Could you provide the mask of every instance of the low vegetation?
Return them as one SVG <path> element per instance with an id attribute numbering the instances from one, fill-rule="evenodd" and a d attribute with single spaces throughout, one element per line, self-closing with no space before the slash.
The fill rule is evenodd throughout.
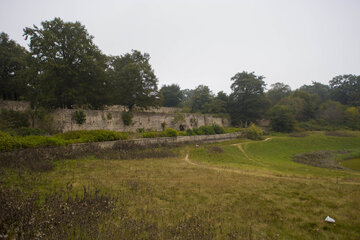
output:
<path id="1" fill-rule="evenodd" d="M 94 142 L 108 141 L 119 140 L 124 140 L 128 138 L 128 134 L 111 131 L 103 130 L 94 130 L 90 131 L 80 130 L 78 131 L 72 131 L 51 136 L 40 136 L 36 135 L 24 136 L 13 136 L 9 133 L 3 132 L 0 131 L 0 151 L 10 151 L 18 149 L 33 148 L 55 146 L 62 146 L 75 143 Z"/>
<path id="2" fill-rule="evenodd" d="M 66 155 L 67 149 L 58 154 L 55 147 L 53 154 L 60 156 L 56 159 L 47 156 L 48 162 L 52 164 L 52 168 L 41 168 L 40 159 L 46 159 L 46 154 L 37 159 L 30 160 L 39 154 L 41 149 L 27 149 L 14 152 L 20 155 L 22 151 L 28 151 L 23 157 L 16 156 L 0 165 L 0 215 L 1 219 L 0 234 L 6 238 L 29 239 L 170 239 L 357 239 L 360 234 L 359 225 L 360 172 L 353 170 L 316 167 L 292 161 L 295 154 L 320 154 L 336 156 L 336 161 L 341 165 L 347 161 L 359 159 L 360 134 L 352 131 L 353 137 L 329 136 L 323 133 L 308 133 L 308 136 L 294 137 L 283 135 L 271 136 L 269 141 L 254 141 L 246 139 L 240 139 L 214 144 L 189 145 L 172 147 L 137 147 L 123 143 L 108 151 L 85 149 L 81 155 Z M 336 220 L 336 224 L 325 223 L 324 219 L 328 215 Z M 190 164 L 183 159 L 188 152 Z M 18 167 L 9 165 L 10 162 L 17 162 Z M 23 165 L 33 161 L 32 167 Z M 10 158 L 0 155 L 2 161 Z M 27 159 L 21 162 L 25 155 Z"/>

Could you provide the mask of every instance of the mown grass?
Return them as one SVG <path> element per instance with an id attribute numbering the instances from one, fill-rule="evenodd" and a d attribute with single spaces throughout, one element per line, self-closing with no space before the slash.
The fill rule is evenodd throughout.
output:
<path id="1" fill-rule="evenodd" d="M 101 222 L 91 226 L 83 226 L 97 228 L 96 235 L 89 231 L 78 229 L 74 233 L 73 238 L 106 239 L 357 239 L 360 234 L 360 184 L 360 174 L 355 171 L 334 170 L 313 167 L 291 161 L 293 154 L 323 150 L 360 149 L 359 137 L 337 137 L 327 136 L 322 133 L 297 138 L 281 135 L 265 142 L 255 142 L 243 139 L 215 144 L 208 144 L 169 149 L 178 155 L 170 158 L 159 158 L 123 160 L 102 159 L 93 157 L 86 157 L 75 160 L 57 160 L 53 170 L 41 173 L 26 171 L 20 173 L 15 170 L 2 168 L 1 181 L 2 186 L 17 188 L 30 193 L 36 191 L 43 195 L 57 189 L 64 189 L 71 184 L 74 194 L 81 194 L 84 186 L 97 189 L 102 193 L 110 193 L 118 199 L 110 215 L 104 215 Z M 191 165 L 183 160 L 186 152 L 190 152 L 190 160 L 200 165 Z M 227 172 L 206 167 L 211 167 L 235 169 L 239 172 Z M 251 160 L 246 157 L 235 144 L 241 143 Z M 336 220 L 336 224 L 325 223 L 324 219 L 328 215 Z"/>

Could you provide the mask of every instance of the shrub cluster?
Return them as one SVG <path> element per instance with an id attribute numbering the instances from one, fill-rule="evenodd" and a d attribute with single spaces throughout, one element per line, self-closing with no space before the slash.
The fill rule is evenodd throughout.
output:
<path id="1" fill-rule="evenodd" d="M 242 130 L 242 128 L 231 127 L 228 127 L 224 128 L 225 133 L 230 133 L 241 132 Z"/>
<path id="2" fill-rule="evenodd" d="M 12 136 L 8 133 L 0 132 L 0 151 L 10 151 L 22 148 L 32 148 L 54 146 L 61 146 L 69 144 L 77 143 L 92 142 L 111 141 L 116 140 L 124 140 L 128 138 L 128 134 L 111 131 L 103 130 L 95 130 L 91 131 L 82 130 L 78 131 L 72 131 L 51 136 L 33 136 L 35 135 L 20 137 L 22 136 Z"/>
<path id="3" fill-rule="evenodd" d="M 211 126 L 202 126 L 198 128 L 190 129 L 185 130 L 187 131 L 177 131 L 173 129 L 169 128 L 164 131 L 157 131 L 159 132 L 154 131 L 148 132 L 144 132 L 142 135 L 143 138 L 147 138 L 166 137 L 187 136 L 200 135 L 209 135 L 220 134 L 225 133 L 224 129 L 220 126 L 215 124 Z"/>
<path id="4" fill-rule="evenodd" d="M 198 128 L 191 129 L 187 129 L 186 131 L 187 135 L 191 136 L 192 135 L 209 135 L 220 134 L 225 133 L 224 129 L 220 126 L 216 124 L 215 124 L 211 126 L 202 126 Z"/>
<path id="5" fill-rule="evenodd" d="M 68 132 L 55 135 L 57 137 L 64 140 L 68 144 L 74 143 L 95 142 L 109 141 L 120 140 L 124 140 L 128 139 L 128 134 L 126 133 L 122 133 L 113 131 L 105 130 L 90 130 L 92 131 L 84 130 L 79 130 L 77 131 L 70 131 Z"/>
<path id="6" fill-rule="evenodd" d="M 160 131 L 156 132 L 157 131 L 146 132 L 142 133 L 142 137 L 144 138 L 148 138 L 165 137 L 177 137 L 179 132 L 174 129 L 168 128 L 164 131 Z"/>
<path id="7" fill-rule="evenodd" d="M 248 138 L 254 140 L 261 140 L 262 138 L 263 132 L 259 127 L 252 123 L 251 124 L 247 129 L 245 129 L 247 139 Z"/>
<path id="8" fill-rule="evenodd" d="M 122 119 L 125 126 L 130 126 L 132 122 L 133 114 L 130 112 L 123 112 L 122 115 Z"/>
<path id="9" fill-rule="evenodd" d="M 10 129 L 14 129 L 24 127 L 29 127 L 29 116 L 27 113 L 18 111 L 3 109 L 1 109 L 0 116 L 0 121 L 4 128 Z"/>
<path id="10" fill-rule="evenodd" d="M 77 124 L 81 125 L 82 124 L 86 122 L 86 115 L 83 110 L 78 110 L 73 113 L 73 118 Z"/>

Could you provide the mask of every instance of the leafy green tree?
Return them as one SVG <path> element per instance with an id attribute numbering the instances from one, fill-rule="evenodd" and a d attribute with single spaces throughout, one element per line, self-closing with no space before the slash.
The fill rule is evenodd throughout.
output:
<path id="1" fill-rule="evenodd" d="M 211 102 L 204 104 L 204 110 L 201 112 L 206 113 L 227 113 L 227 110 L 229 98 L 227 94 L 222 91 L 221 91 L 219 92 L 218 92 L 217 96 L 213 97 L 211 101 Z"/>
<path id="2" fill-rule="evenodd" d="M 233 82 L 231 86 L 232 92 L 229 98 L 229 113 L 231 117 L 233 125 L 238 125 L 244 123 L 254 122 L 262 117 L 267 108 L 269 104 L 264 95 L 265 82 L 263 81 L 264 77 L 262 76 L 256 76 L 253 72 L 249 73 L 244 71 L 236 74 L 234 77 L 230 78 Z"/>
<path id="3" fill-rule="evenodd" d="M 9 39 L 9 37 L 6 33 L 2 32 L 0 35 L 0 90 L 3 100 L 19 100 L 23 98 L 26 93 L 26 84 L 22 75 L 22 73 L 25 69 L 27 64 L 26 63 L 27 51 L 22 47 L 14 41 Z"/>
<path id="4" fill-rule="evenodd" d="M 338 101 L 342 103 L 342 104 L 354 106 L 360 106 L 360 76 L 358 76 L 349 74 L 347 75 L 342 75 L 334 77 L 329 83 L 331 90 L 331 96 L 332 100 Z"/>
<path id="5" fill-rule="evenodd" d="M 321 102 L 325 102 L 325 101 L 329 100 L 330 94 L 330 87 L 327 85 L 312 81 L 312 85 L 305 85 L 301 86 L 299 90 L 306 92 L 310 94 L 314 94 L 320 97 Z"/>
<path id="6" fill-rule="evenodd" d="M 66 107 L 70 108 L 74 105 L 87 105 L 93 108 L 101 107 L 106 101 L 104 97 L 107 83 L 105 75 L 106 63 L 106 58 L 93 42 L 93 36 L 89 35 L 85 27 L 79 22 L 65 22 L 58 17 L 50 21 L 45 21 L 41 23 L 41 28 L 34 25 L 32 29 L 28 27 L 24 29 L 24 33 L 25 39 L 30 39 L 30 51 L 32 58 L 32 80 L 29 84 L 33 91 L 43 96 L 38 98 L 40 105 L 50 108 L 61 107 Z"/>
<path id="7" fill-rule="evenodd" d="M 317 105 L 316 106 L 317 101 L 315 99 L 315 95 L 311 95 L 306 92 L 298 90 L 295 90 L 291 95 L 280 100 L 277 105 L 286 106 L 291 110 L 297 121 L 306 121 L 314 117 Z"/>
<path id="8" fill-rule="evenodd" d="M 288 96 L 291 94 L 291 90 L 290 86 L 283 83 L 278 82 L 276 83 L 271 85 L 271 89 L 266 93 L 266 97 L 268 98 L 271 104 L 271 105 L 275 105 L 277 103 L 283 98 Z"/>
<path id="9" fill-rule="evenodd" d="M 336 125 L 338 126 L 343 124 L 344 122 L 344 116 L 345 106 L 340 103 L 335 101 L 330 100 L 321 105 L 317 113 L 317 119 L 322 123 L 328 125 Z"/>
<path id="10" fill-rule="evenodd" d="M 194 91 L 190 100 L 191 108 L 191 112 L 206 112 L 206 106 L 211 103 L 212 99 L 213 99 L 213 95 L 208 86 L 203 85 L 199 85 L 198 87 L 194 89 Z"/>
<path id="11" fill-rule="evenodd" d="M 270 123 L 271 127 L 274 131 L 281 132 L 292 132 L 295 128 L 296 122 L 294 114 L 292 110 L 287 106 L 280 105 L 276 105 L 269 110 Z"/>
<path id="12" fill-rule="evenodd" d="M 349 107 L 345 110 L 344 114 L 345 122 L 346 126 L 352 129 L 356 130 L 360 130 L 360 112 L 358 108 L 354 107 Z"/>
<path id="13" fill-rule="evenodd" d="M 162 105 L 166 107 L 178 107 L 181 102 L 183 98 L 183 95 L 181 90 L 180 89 L 179 85 L 175 84 L 171 84 L 173 85 L 165 85 L 160 89 L 160 93 L 162 96 Z"/>
<path id="14" fill-rule="evenodd" d="M 156 107 L 160 105 L 158 88 L 157 84 L 158 80 L 149 62 L 150 58 L 150 55 L 146 53 L 143 54 L 139 51 L 133 49 L 131 53 L 127 53 L 121 56 L 112 57 L 108 71 L 110 82 L 110 87 L 112 90 L 112 103 L 126 105 L 131 112 L 135 106 L 141 109 L 146 109 L 150 107 Z"/>

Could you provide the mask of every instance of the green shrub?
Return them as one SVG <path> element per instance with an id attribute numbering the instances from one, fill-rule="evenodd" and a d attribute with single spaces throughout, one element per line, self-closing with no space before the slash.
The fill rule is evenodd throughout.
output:
<path id="1" fill-rule="evenodd" d="M 16 138 L 12 136 L 8 133 L 7 133 L 0 131 L 0 152 L 5 151 L 10 151 L 12 150 L 21 148 L 21 144 Z"/>
<path id="2" fill-rule="evenodd" d="M 47 133 L 43 130 L 38 128 L 33 128 L 23 127 L 18 129 L 17 129 L 13 132 L 18 136 L 28 136 L 33 135 L 37 136 L 41 135 L 45 135 Z"/>
<path id="3" fill-rule="evenodd" d="M 274 106 L 270 111 L 270 124 L 273 130 L 279 132 L 291 132 L 295 130 L 295 128 L 296 122 L 295 117 L 292 111 L 289 107 L 285 106 Z"/>
<path id="4" fill-rule="evenodd" d="M 142 137 L 145 138 L 156 138 L 157 137 L 157 133 L 155 132 L 146 132 L 142 134 Z"/>
<path id="5" fill-rule="evenodd" d="M 242 131 L 242 128 L 230 127 L 226 127 L 224 130 L 225 133 L 229 133 L 240 132 Z"/>
<path id="6" fill-rule="evenodd" d="M 85 130 L 79 130 L 77 131 L 71 131 L 64 133 L 56 135 L 64 140 L 66 140 L 66 143 L 70 143 L 91 142 L 111 141 L 115 140 L 123 140 L 128 139 L 128 134 L 126 133 L 121 133 L 113 131 L 105 130 L 93 130 L 89 131 Z"/>
<path id="7" fill-rule="evenodd" d="M 213 126 L 202 126 L 198 128 L 198 133 L 201 133 L 197 135 L 212 135 L 216 134 Z"/>
<path id="8" fill-rule="evenodd" d="M 81 125 L 82 124 L 86 122 L 86 115 L 83 110 L 78 110 L 73 113 L 73 118 L 77 124 Z"/>
<path id="9" fill-rule="evenodd" d="M 224 129 L 220 126 L 216 124 L 215 125 L 214 123 L 213 128 L 216 134 L 221 134 L 225 133 Z"/>
<path id="10" fill-rule="evenodd" d="M 186 131 L 178 131 L 177 134 L 179 136 L 187 136 L 188 135 Z"/>
<path id="11" fill-rule="evenodd" d="M 22 148 L 33 148 L 49 146 L 60 146 L 65 145 L 65 143 L 63 139 L 57 137 L 43 136 L 28 136 L 24 137 L 18 138 L 18 140 L 20 143 Z"/>
<path id="12" fill-rule="evenodd" d="M 145 129 L 143 128 L 138 128 L 137 127 L 136 132 L 140 133 L 144 133 L 145 131 Z"/>
<path id="13" fill-rule="evenodd" d="M 254 124 L 252 122 L 251 124 L 246 130 L 246 137 L 253 140 L 258 140 L 262 139 L 262 137 L 263 133 L 261 129 Z"/>
<path id="14" fill-rule="evenodd" d="M 130 126 L 132 122 L 133 114 L 130 112 L 123 112 L 122 115 L 122 119 L 125 126 Z"/>
<path id="15" fill-rule="evenodd" d="M 192 129 L 187 129 L 186 131 L 186 135 L 190 136 L 195 135 L 196 135 L 193 131 Z"/>
<path id="16" fill-rule="evenodd" d="M 165 121 L 161 123 L 162 130 L 165 131 L 167 124 Z"/>
<path id="17" fill-rule="evenodd" d="M 167 138 L 168 137 L 177 137 L 177 131 L 173 129 L 169 128 L 165 130 Z"/>
<path id="18" fill-rule="evenodd" d="M 29 127 L 29 115 L 25 112 L 16 111 L 12 110 L 2 109 L 0 114 L 0 118 L 2 122 L 2 124 L 5 128 L 12 129 L 24 127 Z"/>

